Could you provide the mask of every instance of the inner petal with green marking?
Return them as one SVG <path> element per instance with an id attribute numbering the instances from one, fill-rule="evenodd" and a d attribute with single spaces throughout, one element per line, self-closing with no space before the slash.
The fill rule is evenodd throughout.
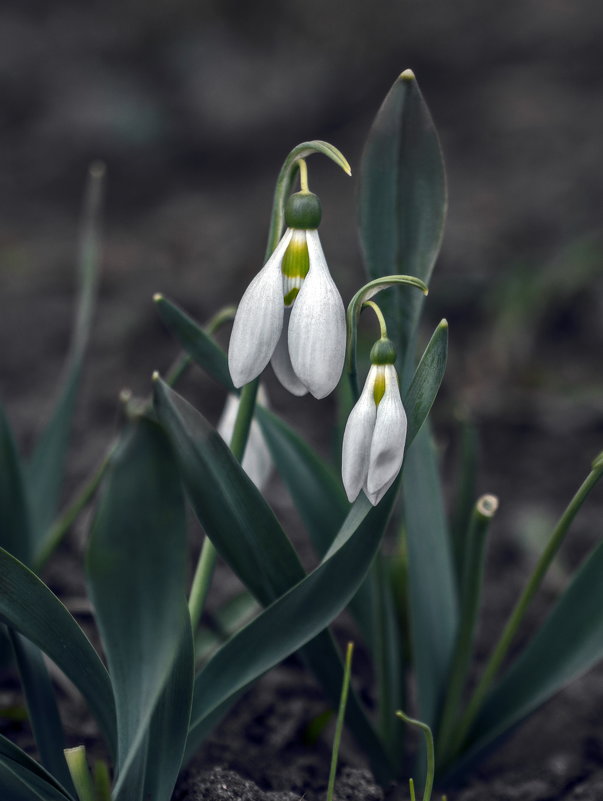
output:
<path id="1" fill-rule="evenodd" d="M 291 306 L 298 294 L 305 278 L 309 270 L 309 257 L 306 239 L 306 234 L 304 230 L 294 230 L 291 240 L 284 255 L 282 262 L 281 269 L 283 277 L 283 290 L 284 302 L 286 306 Z"/>

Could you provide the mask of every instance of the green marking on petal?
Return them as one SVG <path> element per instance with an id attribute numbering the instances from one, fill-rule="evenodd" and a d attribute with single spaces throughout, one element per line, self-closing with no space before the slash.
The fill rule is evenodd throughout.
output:
<path id="1" fill-rule="evenodd" d="M 289 306 L 293 303 L 299 292 L 299 288 L 294 287 L 284 295 L 284 302 L 286 306 Z"/>
<path id="2" fill-rule="evenodd" d="M 373 397 L 377 407 L 385 394 L 386 381 L 385 380 L 385 371 L 381 369 L 377 371 L 374 383 L 373 390 Z"/>

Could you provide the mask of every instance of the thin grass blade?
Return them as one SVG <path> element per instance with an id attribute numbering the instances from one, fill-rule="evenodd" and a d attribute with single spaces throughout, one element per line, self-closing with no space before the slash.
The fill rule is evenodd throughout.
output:
<path id="1" fill-rule="evenodd" d="M 58 398 L 51 418 L 41 435 L 27 468 L 27 483 L 32 519 L 32 548 L 35 556 L 44 549 L 46 537 L 56 515 L 64 472 L 69 437 L 83 362 L 89 338 L 96 296 L 99 257 L 100 215 L 104 177 L 104 165 L 93 165 L 89 172 L 82 219 L 78 267 L 80 285 L 69 353 L 65 367 Z"/>

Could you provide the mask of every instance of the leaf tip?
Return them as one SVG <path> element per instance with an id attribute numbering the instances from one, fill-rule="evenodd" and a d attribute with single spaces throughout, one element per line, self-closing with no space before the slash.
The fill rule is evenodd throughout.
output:
<path id="1" fill-rule="evenodd" d="M 448 327 L 448 322 L 446 318 L 443 318 L 440 322 L 438 326 L 438 328 L 442 329 L 447 330 L 449 326 Z"/>
<path id="2" fill-rule="evenodd" d="M 411 81 L 415 80 L 415 76 L 414 72 L 410 69 L 405 69 L 400 75 L 400 79 L 403 80 L 407 81 Z"/>
<path id="3" fill-rule="evenodd" d="M 160 379 L 160 375 L 158 371 L 154 371 L 152 374 L 152 380 L 154 383 L 158 383 Z"/>
<path id="4" fill-rule="evenodd" d="M 161 302 L 164 298 L 163 294 L 158 292 L 153 295 L 153 300 L 156 304 L 157 303 Z"/>
<path id="5" fill-rule="evenodd" d="M 497 511 L 499 506 L 499 501 L 498 497 L 492 494 L 485 494 L 479 498 L 476 504 L 476 510 L 482 517 L 490 519 L 493 518 Z"/>
<path id="6" fill-rule="evenodd" d="M 106 164 L 101 160 L 95 160 L 90 164 L 88 172 L 91 178 L 96 179 L 101 179 L 105 177 L 106 171 Z"/>

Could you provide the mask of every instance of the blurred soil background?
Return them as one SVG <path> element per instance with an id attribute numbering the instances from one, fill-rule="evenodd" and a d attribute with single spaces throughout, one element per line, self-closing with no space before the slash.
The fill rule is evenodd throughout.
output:
<path id="1" fill-rule="evenodd" d="M 74 293 L 74 259 L 79 209 L 87 165 L 98 158 L 108 165 L 103 268 L 97 317 L 74 434 L 68 486 L 72 491 L 94 466 L 116 428 L 119 391 L 125 386 L 146 395 L 152 370 L 166 370 L 177 350 L 157 319 L 151 299 L 160 290 L 202 321 L 223 305 L 235 302 L 262 261 L 275 176 L 288 150 L 303 139 L 329 139 L 346 154 L 357 174 L 352 180 L 317 156 L 310 161 L 310 183 L 324 203 L 321 236 L 328 260 L 346 302 L 363 280 L 355 223 L 354 199 L 361 148 L 372 119 L 395 77 L 408 66 L 414 70 L 439 130 L 449 177 L 449 215 L 444 245 L 427 301 L 425 335 L 444 315 L 450 322 L 451 350 L 446 384 L 436 408 L 437 433 L 452 488 L 459 419 L 470 418 L 480 429 L 482 473 L 478 491 L 499 494 L 502 507 L 492 532 L 491 589 L 487 594 L 481 639 L 487 643 L 515 596 L 537 548 L 603 446 L 603 296 L 602 263 L 603 7 L 596 1 L 528 0 L 491 4 L 475 0 L 365 3 L 310 0 L 298 3 L 172 0 L 88 2 L 2 0 L 0 18 L 0 396 L 26 452 L 49 413 L 68 340 Z M 541 711 L 479 775 L 466 798 L 585 798 L 603 767 L 603 671 L 595 671 Z M 530 623 L 541 615 L 602 530 L 603 492 L 599 487 L 581 514 Z M 333 408 L 309 399 L 294 401 L 268 378 L 272 403 L 325 451 Z M 80 554 L 75 537 L 48 575 L 66 594 L 81 592 Z M 212 383 L 196 373 L 185 386 L 186 394 L 213 420 L 224 399 Z M 288 514 L 290 504 L 275 482 L 271 490 L 277 513 Z M 247 778 L 275 787 L 249 769 Z"/>

